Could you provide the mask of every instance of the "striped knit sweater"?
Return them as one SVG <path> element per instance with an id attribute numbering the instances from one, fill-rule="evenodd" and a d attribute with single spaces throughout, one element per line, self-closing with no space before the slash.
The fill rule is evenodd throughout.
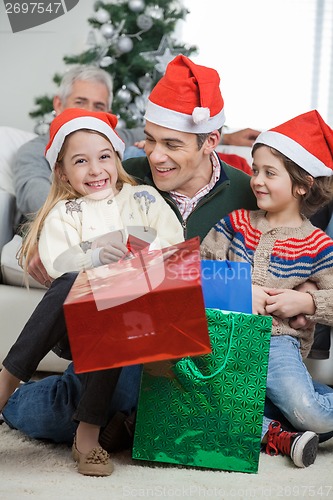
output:
<path id="1" fill-rule="evenodd" d="M 255 211 L 241 209 L 233 212 L 216 224 L 207 235 L 201 244 L 201 255 L 203 259 L 242 261 L 250 262 L 252 269 L 252 284 L 257 285 L 278 288 L 292 289 L 308 280 L 316 283 L 318 290 L 311 293 L 316 307 L 315 314 L 307 317 L 316 322 L 333 325 L 333 299 L 332 295 L 333 281 L 333 240 L 326 235 L 322 230 L 315 227 L 305 217 L 301 226 L 297 228 L 280 227 L 272 229 L 265 217 L 265 212 L 261 210 Z M 277 335 L 287 334 L 300 338 L 302 355 L 306 357 L 312 345 L 314 329 L 294 330 L 289 325 L 288 320 L 280 320 L 278 327 L 273 325 L 272 334 Z"/>

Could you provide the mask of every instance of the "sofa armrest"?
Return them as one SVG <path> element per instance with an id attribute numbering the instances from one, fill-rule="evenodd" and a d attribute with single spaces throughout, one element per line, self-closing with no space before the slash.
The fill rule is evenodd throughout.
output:
<path id="1" fill-rule="evenodd" d="M 0 215 L 1 213 L 0 222 L 0 252 L 5 244 L 12 239 L 13 235 L 13 231 L 15 219 L 16 205 L 16 201 L 14 196 L 10 193 L 0 189 Z"/>

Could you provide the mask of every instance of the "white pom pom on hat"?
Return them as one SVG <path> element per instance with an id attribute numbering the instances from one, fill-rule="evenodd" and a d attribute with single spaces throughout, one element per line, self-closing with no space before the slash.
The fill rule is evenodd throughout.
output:
<path id="1" fill-rule="evenodd" d="M 328 176 L 333 175 L 333 130 L 328 126 L 320 115 L 316 109 L 311 111 L 301 114 L 282 124 L 269 130 L 262 132 L 255 141 L 254 145 L 258 143 L 271 147 L 275 149 L 283 154 L 302 168 L 313 177 Z"/>
<path id="2" fill-rule="evenodd" d="M 108 138 L 114 149 L 122 160 L 125 148 L 125 144 L 115 131 L 116 126 L 118 121 L 116 116 L 110 113 L 102 112 L 94 112 L 78 108 L 67 108 L 54 118 L 50 126 L 50 139 L 45 150 L 45 156 L 52 169 L 54 168 L 57 158 L 66 137 L 73 132 L 84 129 L 93 130 L 102 133 Z"/>
<path id="3" fill-rule="evenodd" d="M 178 55 L 168 64 L 165 74 L 157 83 L 150 94 L 146 108 L 145 119 L 152 123 L 175 130 L 192 133 L 208 133 L 220 128 L 225 124 L 224 101 L 220 89 L 220 78 L 216 70 L 196 64 L 184 55 Z"/>
<path id="4" fill-rule="evenodd" d="M 209 108 L 197 107 L 193 110 L 192 114 L 193 120 L 196 124 L 205 123 L 209 120 L 210 116 L 210 112 Z"/>

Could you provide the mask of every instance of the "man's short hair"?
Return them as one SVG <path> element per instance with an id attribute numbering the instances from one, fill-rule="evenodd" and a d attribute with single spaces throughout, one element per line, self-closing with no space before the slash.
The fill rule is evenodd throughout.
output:
<path id="1" fill-rule="evenodd" d="M 71 93 L 74 82 L 79 80 L 82 81 L 96 82 L 101 83 L 105 85 L 108 91 L 109 95 L 108 105 L 110 110 L 112 105 L 113 95 L 113 82 L 110 74 L 104 70 L 96 66 L 88 65 L 79 65 L 72 68 L 65 73 L 60 84 L 57 94 L 59 97 L 63 106 L 64 106 L 68 97 Z"/>

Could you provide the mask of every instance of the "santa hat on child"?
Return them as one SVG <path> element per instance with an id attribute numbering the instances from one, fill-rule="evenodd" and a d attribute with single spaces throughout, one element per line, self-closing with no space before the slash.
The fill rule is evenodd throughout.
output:
<path id="1" fill-rule="evenodd" d="M 328 176 L 333 175 L 333 131 L 324 121 L 320 115 L 315 109 L 296 117 L 276 127 L 261 133 L 254 142 L 254 144 L 260 143 L 275 149 L 283 154 L 302 168 L 313 177 Z"/>
<path id="2" fill-rule="evenodd" d="M 193 133 L 208 133 L 223 126 L 225 120 L 224 103 L 219 86 L 220 80 L 218 73 L 213 69 L 195 64 L 188 58 L 183 55 L 178 55 L 168 64 L 165 74 L 158 82 L 149 96 L 145 116 L 146 120 L 155 124 L 178 131 Z"/>
<path id="3" fill-rule="evenodd" d="M 50 126 L 50 139 L 45 150 L 45 155 L 52 169 L 54 168 L 58 155 L 66 137 L 72 132 L 84 129 L 93 130 L 104 134 L 109 140 L 121 159 L 123 158 L 125 144 L 114 130 L 118 121 L 116 116 L 112 114 L 104 112 L 94 112 L 82 109 L 74 108 L 68 108 L 55 117 Z"/>

